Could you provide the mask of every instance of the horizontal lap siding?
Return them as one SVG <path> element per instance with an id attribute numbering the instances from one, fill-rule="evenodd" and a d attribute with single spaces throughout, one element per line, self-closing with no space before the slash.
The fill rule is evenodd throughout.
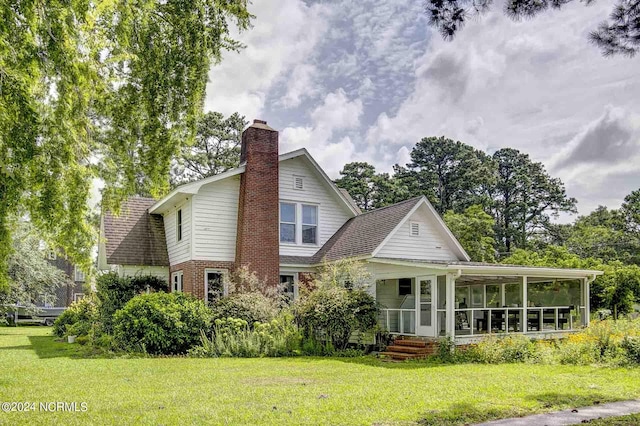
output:
<path id="1" fill-rule="evenodd" d="M 174 208 L 164 215 L 164 222 L 169 260 L 171 265 L 183 262 L 189 260 L 191 256 L 191 241 L 190 237 L 191 231 L 191 198 L 182 204 Z M 176 220 L 177 210 L 182 209 L 182 240 L 179 242 L 176 241 Z"/>
<path id="2" fill-rule="evenodd" d="M 240 181 L 239 177 L 231 177 L 227 179 L 203 186 L 194 198 L 194 225 L 195 231 L 193 259 L 200 260 L 235 261 L 239 193 Z"/>
<path id="3" fill-rule="evenodd" d="M 377 254 L 376 257 L 399 258 L 425 260 L 458 260 L 456 256 L 450 248 L 437 224 L 434 219 L 427 215 L 422 207 L 412 214 L 412 215 L 383 247 Z M 410 236 L 410 222 L 420 222 L 420 236 Z"/>
<path id="4" fill-rule="evenodd" d="M 281 161 L 279 172 L 279 192 L 280 200 L 315 204 L 319 204 L 319 244 L 315 246 L 298 246 L 280 245 L 280 255 L 311 256 L 350 218 L 352 214 L 331 188 L 324 183 L 323 179 L 305 159 L 299 157 L 293 159 Z M 293 176 L 304 176 L 304 190 L 293 190 Z"/>

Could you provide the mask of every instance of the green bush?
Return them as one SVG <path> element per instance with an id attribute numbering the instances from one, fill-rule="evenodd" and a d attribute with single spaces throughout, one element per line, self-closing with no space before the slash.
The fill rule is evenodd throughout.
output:
<path id="1" fill-rule="evenodd" d="M 96 320 L 98 316 L 97 304 L 93 295 L 87 295 L 78 301 L 71 304 L 55 321 L 53 327 L 53 332 L 56 336 L 61 337 L 71 334 L 67 331 L 72 331 L 75 335 L 79 336 L 88 334 Z"/>
<path id="2" fill-rule="evenodd" d="M 189 355 L 193 357 L 274 357 L 292 355 L 299 353 L 300 336 L 292 320 L 291 316 L 284 314 L 266 323 L 257 323 L 251 328 L 245 320 L 236 318 L 216 319 L 213 326 L 213 331 L 210 337 L 202 332 L 201 339 L 201 345 L 189 351 Z"/>
<path id="3" fill-rule="evenodd" d="M 269 322 L 277 316 L 279 310 L 275 301 L 259 292 L 255 291 L 247 293 L 235 293 L 228 297 L 219 300 L 212 306 L 213 320 L 219 319 L 233 318 L 245 320 L 251 329 L 254 323 L 262 323 Z"/>
<path id="4" fill-rule="evenodd" d="M 122 349 L 134 352 L 145 352 L 151 354 L 183 354 L 199 343 L 201 332 L 209 329 L 211 322 L 211 312 L 203 301 L 182 293 L 151 293 L 136 296 L 126 303 L 124 307 L 115 313 L 113 321 L 113 334 L 115 344 Z"/>
<path id="5" fill-rule="evenodd" d="M 621 346 L 626 352 L 627 358 L 631 363 L 640 364 L 640 337 L 636 336 L 626 336 L 623 340 Z"/>
<path id="6" fill-rule="evenodd" d="M 99 313 L 100 319 L 103 329 L 107 334 L 113 332 L 113 317 L 116 311 L 120 309 L 130 300 L 136 295 L 150 291 L 165 291 L 169 288 L 166 281 L 154 276 L 119 277 L 118 274 L 112 272 L 98 277 L 96 281 L 97 295 L 99 302 Z"/>
<path id="7" fill-rule="evenodd" d="M 470 361 L 482 363 L 494 364 L 503 363 L 534 362 L 538 358 L 537 347 L 529 338 L 519 335 L 512 336 L 498 337 L 494 336 L 485 338 L 477 344 L 468 349 L 464 354 L 464 358 Z"/>

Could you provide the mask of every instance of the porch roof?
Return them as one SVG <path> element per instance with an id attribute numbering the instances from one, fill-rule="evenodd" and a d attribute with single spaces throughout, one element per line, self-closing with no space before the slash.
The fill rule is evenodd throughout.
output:
<path id="1" fill-rule="evenodd" d="M 531 276 L 565 278 L 593 278 L 603 274 L 603 271 L 583 269 L 554 268 L 548 267 L 485 263 L 481 262 L 461 261 L 444 261 L 424 260 L 401 258 L 386 258 L 375 257 L 368 259 L 369 262 L 404 266 L 409 266 L 430 269 L 439 269 L 461 275 L 482 275 L 505 276 Z"/>

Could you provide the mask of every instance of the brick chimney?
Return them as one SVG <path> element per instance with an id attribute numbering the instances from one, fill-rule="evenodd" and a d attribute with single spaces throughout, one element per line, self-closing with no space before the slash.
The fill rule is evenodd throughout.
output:
<path id="1" fill-rule="evenodd" d="M 241 163 L 246 163 L 245 171 L 241 177 L 238 212 L 236 249 L 236 267 L 247 265 L 250 271 L 255 271 L 258 277 L 267 281 L 267 285 L 278 285 L 279 281 L 279 189 L 278 132 L 267 125 L 266 121 L 254 120 L 253 124 L 242 133 Z"/>

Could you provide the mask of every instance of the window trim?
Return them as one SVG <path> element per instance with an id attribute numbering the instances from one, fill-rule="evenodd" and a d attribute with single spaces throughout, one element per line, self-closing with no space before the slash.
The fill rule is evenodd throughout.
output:
<path id="1" fill-rule="evenodd" d="M 217 273 L 222 276 L 223 288 L 223 293 L 222 297 L 224 298 L 229 296 L 228 273 L 228 269 L 212 268 L 205 268 L 203 276 L 204 290 L 204 301 L 208 302 L 207 298 L 208 296 L 208 282 L 207 277 L 208 273 Z"/>
<path id="2" fill-rule="evenodd" d="M 406 278 L 398 278 L 397 283 L 397 294 L 399 297 L 403 297 L 409 295 L 414 295 L 415 292 L 413 280 L 412 278 L 408 278 L 404 277 Z M 409 281 L 409 288 L 410 292 L 407 294 L 401 294 L 400 291 L 400 281 L 403 279 L 408 279 Z"/>
<path id="3" fill-rule="evenodd" d="M 182 208 L 180 208 L 176 210 L 176 242 L 181 242 L 183 239 L 183 221 Z"/>
<path id="4" fill-rule="evenodd" d="M 174 271 L 171 275 L 171 293 L 178 292 L 184 292 L 184 274 L 182 270 L 178 270 L 180 271 Z M 176 278 L 178 278 L 179 277 L 180 290 L 177 290 L 174 286 L 174 282 Z"/>
<path id="5" fill-rule="evenodd" d="M 293 278 L 293 296 L 291 300 L 291 302 L 295 302 L 299 297 L 299 277 L 298 272 L 284 271 L 280 271 L 279 276 L 279 277 L 288 276 L 292 276 Z M 280 282 L 280 286 L 284 283 Z"/>
<path id="6" fill-rule="evenodd" d="M 298 237 L 297 238 L 298 232 L 298 210 L 297 203 L 293 202 L 285 201 L 279 201 L 279 240 L 280 244 L 297 245 Z M 282 241 L 281 224 L 294 225 L 294 241 Z M 287 222 L 282 220 L 282 215 L 281 213 L 283 204 L 292 205 L 294 208 L 294 222 Z"/>
<path id="7" fill-rule="evenodd" d="M 320 247 L 320 235 L 321 225 L 320 227 L 321 220 L 320 216 L 321 212 L 321 204 L 312 202 L 287 200 L 288 199 L 279 199 L 279 205 L 286 204 L 294 205 L 296 214 L 295 233 L 295 242 L 287 242 L 280 240 L 280 245 L 294 247 Z M 303 206 L 316 207 L 316 243 L 302 243 L 303 210 Z M 291 224 L 295 224 L 291 222 L 282 222 L 279 214 L 279 227 L 281 223 Z M 306 226 L 313 226 L 313 224 L 306 224 Z M 279 213 L 280 215 L 280 208 Z"/>
<path id="8" fill-rule="evenodd" d="M 76 292 L 78 293 L 73 293 L 73 302 L 77 302 L 79 300 L 84 297 L 84 293 L 82 292 Z M 77 298 L 80 296 L 80 299 Z"/>
<path id="9" fill-rule="evenodd" d="M 86 282 L 86 277 L 85 273 L 76 266 L 74 266 L 74 281 L 77 282 Z M 79 279 L 79 275 L 77 274 L 81 274 L 81 279 Z"/>
<path id="10" fill-rule="evenodd" d="M 301 212 L 300 217 L 300 234 L 301 232 L 300 240 L 301 244 L 307 246 L 317 246 L 319 238 L 319 208 L 317 204 L 300 203 L 300 208 Z M 315 238 L 316 241 L 312 243 L 305 243 L 303 240 L 303 226 L 315 226 L 316 231 Z M 316 212 L 315 216 L 316 220 L 316 224 L 304 224 L 304 215 L 303 213 L 304 207 L 311 207 L 315 208 Z"/>

